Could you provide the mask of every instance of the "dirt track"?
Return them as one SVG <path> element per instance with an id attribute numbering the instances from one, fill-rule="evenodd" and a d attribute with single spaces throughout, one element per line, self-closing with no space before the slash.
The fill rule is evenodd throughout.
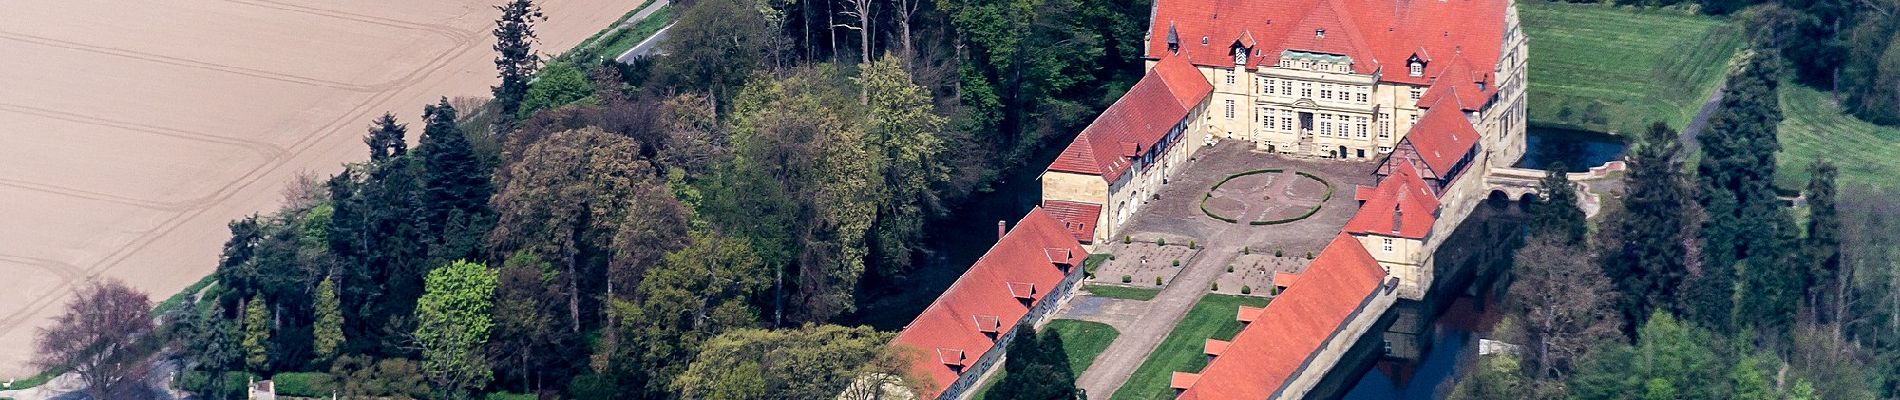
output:
<path id="1" fill-rule="evenodd" d="M 342 163 L 366 158 L 361 138 L 371 117 L 393 111 L 418 133 L 420 108 L 440 96 L 486 95 L 494 77 L 489 29 L 498 12 L 488 6 L 501 0 L 187 0 L 156 2 L 61 0 L 14 2 L 0 19 L 0 107 L 0 280 L 0 380 L 34 373 L 27 366 L 35 330 L 61 308 L 75 285 L 92 275 L 122 278 L 160 300 L 212 271 L 230 219 L 277 208 L 281 187 L 300 170 L 329 175 Z M 542 49 L 567 49 L 639 4 L 640 0 L 545 0 L 543 6 L 549 20 L 539 27 Z"/>

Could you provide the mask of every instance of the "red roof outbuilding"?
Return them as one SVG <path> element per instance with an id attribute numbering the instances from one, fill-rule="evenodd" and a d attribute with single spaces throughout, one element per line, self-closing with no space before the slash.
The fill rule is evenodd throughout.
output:
<path id="1" fill-rule="evenodd" d="M 1322 350 L 1326 342 L 1356 316 L 1364 305 L 1380 293 L 1387 275 L 1357 240 L 1341 233 L 1312 262 L 1300 281 L 1269 303 L 1260 317 L 1241 331 L 1197 376 L 1178 399 L 1270 399 L 1302 370 L 1312 355 Z"/>
<path id="2" fill-rule="evenodd" d="M 1091 244 L 1102 208 L 1100 204 L 1055 200 L 1045 200 L 1042 205 L 1044 210 L 1063 223 L 1064 228 L 1079 242 L 1085 244 Z"/>
<path id="3" fill-rule="evenodd" d="M 1407 160 L 1399 159 L 1392 173 L 1386 177 L 1369 193 L 1362 190 L 1360 196 L 1363 203 L 1355 214 L 1343 228 L 1344 232 L 1355 234 L 1372 234 L 1417 239 L 1423 239 L 1429 234 L 1436 220 L 1439 204 L 1430 185 L 1421 179 L 1417 169 Z"/>
<path id="4" fill-rule="evenodd" d="M 1179 58 L 1169 57 L 1162 59 L 1140 80 L 1082 131 L 1049 167 L 1049 171 L 1096 175 L 1111 183 L 1132 167 L 1133 159 L 1161 143 L 1172 129 L 1183 121 L 1212 91 L 1212 86 L 1196 67 Z"/>
<path id="5" fill-rule="evenodd" d="M 1061 223 L 1039 206 L 1029 213 L 893 339 L 893 345 L 912 349 L 921 354 L 937 356 L 914 360 L 912 367 L 914 374 L 929 379 L 936 391 L 946 388 L 996 344 L 997 339 L 1008 334 L 1029 311 L 1048 296 L 1064 279 L 1088 254 Z M 929 393 L 925 398 L 934 398 L 936 393 Z"/>

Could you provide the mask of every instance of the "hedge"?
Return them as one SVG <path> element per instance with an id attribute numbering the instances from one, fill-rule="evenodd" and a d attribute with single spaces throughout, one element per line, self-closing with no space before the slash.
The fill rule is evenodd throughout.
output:
<path id="1" fill-rule="evenodd" d="M 1206 201 L 1211 198 L 1211 193 L 1229 181 L 1243 176 L 1266 173 L 1271 173 L 1282 172 L 1284 169 L 1272 168 L 1270 169 L 1263 169 L 1246 171 L 1229 175 L 1224 178 L 1211 187 L 1204 195 L 1200 203 L 1200 208 L 1203 213 L 1209 217 L 1230 223 L 1239 223 L 1238 219 L 1221 216 L 1214 213 L 1206 208 Z"/>
<path id="2" fill-rule="evenodd" d="M 272 381 L 278 394 L 286 396 L 307 397 L 328 397 L 331 393 L 330 383 L 334 381 L 328 373 L 314 372 L 286 372 L 272 375 Z"/>
<path id="3" fill-rule="evenodd" d="M 1325 192 L 1319 203 L 1301 215 L 1293 217 L 1273 220 L 1259 221 L 1250 221 L 1249 225 L 1259 226 L 1264 225 L 1274 225 L 1287 223 L 1305 219 L 1310 217 L 1320 211 L 1326 202 L 1330 200 L 1334 193 L 1334 186 L 1329 182 L 1319 177 L 1303 171 L 1295 171 L 1296 174 L 1319 182 L 1323 184 L 1325 188 Z"/>

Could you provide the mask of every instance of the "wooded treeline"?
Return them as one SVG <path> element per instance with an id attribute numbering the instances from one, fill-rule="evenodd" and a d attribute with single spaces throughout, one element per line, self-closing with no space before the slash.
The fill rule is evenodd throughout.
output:
<path id="1" fill-rule="evenodd" d="M 819 398 L 836 396 L 853 378 L 905 373 L 906 353 L 883 348 L 889 334 L 835 325 L 867 301 L 860 293 L 907 284 L 907 275 L 924 255 L 925 226 L 1017 164 L 1028 152 L 1069 137 L 1139 77 L 1148 3 L 1140 1 L 697 0 L 672 2 L 679 12 L 659 55 L 623 65 L 590 53 L 543 57 L 532 31 L 544 18 L 531 0 L 513 0 L 498 6 L 494 100 L 440 99 L 413 121 L 394 111 L 367 123 L 367 158 L 325 178 L 307 176 L 289 186 L 283 210 L 234 221 L 211 288 L 202 302 L 170 317 L 170 338 L 187 360 L 181 386 L 218 399 L 236 397 L 246 376 L 277 377 L 280 387 L 359 396 L 466 398 L 501 391 L 578 398 Z"/>
<path id="2" fill-rule="evenodd" d="M 1578 194 L 1562 173 L 1551 172 L 1543 184 L 1548 195 L 1530 205 L 1529 241 L 1516 254 L 1505 300 L 1507 311 L 1493 338 L 1519 346 L 1514 352 L 1488 357 L 1450 392 L 1454 398 L 1489 399 L 1558 398 L 1589 399 L 1868 399 L 1900 397 L 1900 278 L 1900 271 L 1891 190 L 1876 192 L 1836 183 L 1836 167 L 1826 160 L 1812 160 L 1813 179 L 1798 197 L 1781 197 L 1772 185 L 1779 146 L 1776 134 L 1781 115 L 1777 96 L 1785 63 L 1773 43 L 1757 42 L 1731 73 L 1726 92 L 1706 130 L 1695 137 L 1701 151 L 1686 152 L 1675 130 L 1658 123 L 1642 135 L 1632 148 L 1619 199 L 1607 199 L 1598 218 L 1588 221 L 1573 205 Z"/>

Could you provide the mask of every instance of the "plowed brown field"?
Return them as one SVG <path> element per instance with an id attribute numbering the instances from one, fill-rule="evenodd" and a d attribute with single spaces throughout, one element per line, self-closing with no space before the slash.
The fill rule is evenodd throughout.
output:
<path id="1" fill-rule="evenodd" d="M 340 170 L 339 164 L 367 157 L 361 138 L 371 118 L 389 110 L 411 124 L 412 135 L 420 131 L 420 108 L 440 96 L 485 96 L 494 80 L 490 29 L 498 0 L 180 0 L 170 1 L 50 0 L 11 2 L 0 16 L 0 380 L 34 373 L 28 365 L 36 329 L 50 320 L 87 276 L 122 278 L 160 300 L 213 271 L 231 219 L 277 208 L 282 186 L 301 170 L 325 176 Z M 542 6 L 549 20 L 539 25 L 541 49 L 568 49 L 639 4 L 640 0 L 546 0 Z"/>

